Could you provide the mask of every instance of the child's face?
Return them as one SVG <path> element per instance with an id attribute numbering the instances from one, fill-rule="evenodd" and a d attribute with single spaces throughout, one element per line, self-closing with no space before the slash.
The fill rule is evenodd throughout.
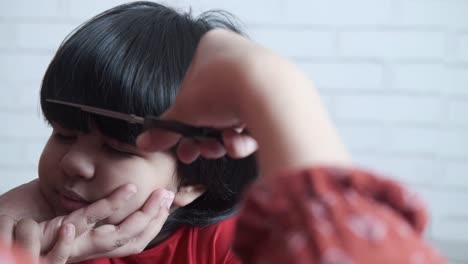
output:
<path id="1" fill-rule="evenodd" d="M 160 187 L 175 192 L 177 188 L 176 179 L 176 159 L 168 153 L 145 153 L 134 146 L 122 143 L 106 137 L 96 129 L 86 134 L 81 132 L 65 129 L 53 123 L 53 131 L 42 153 L 39 163 L 39 171 L 40 187 L 46 198 L 58 215 L 64 215 L 106 196 L 123 184 L 132 183 L 137 186 L 138 192 L 125 206 L 109 219 L 109 223 L 117 223 L 124 219 L 127 215 L 141 207 L 152 192 Z"/>

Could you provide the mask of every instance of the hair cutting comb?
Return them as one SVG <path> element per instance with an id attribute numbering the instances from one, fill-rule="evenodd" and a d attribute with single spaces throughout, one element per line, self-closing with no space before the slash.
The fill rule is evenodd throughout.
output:
<path id="1" fill-rule="evenodd" d="M 74 103 L 51 99 L 46 99 L 47 102 L 59 104 L 77 108 L 83 111 L 95 114 L 125 121 L 132 124 L 142 124 L 145 130 L 152 128 L 158 128 L 170 131 L 171 132 L 177 133 L 183 136 L 196 139 L 203 138 L 213 138 L 222 143 L 222 138 L 221 131 L 219 130 L 207 127 L 195 126 L 173 120 L 163 120 L 153 116 L 148 116 L 142 117 L 131 114 L 127 114 L 95 107 Z"/>

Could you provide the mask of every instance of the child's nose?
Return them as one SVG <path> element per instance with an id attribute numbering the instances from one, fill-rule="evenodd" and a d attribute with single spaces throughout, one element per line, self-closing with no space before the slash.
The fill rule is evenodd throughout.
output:
<path id="1" fill-rule="evenodd" d="M 65 174 L 69 177 L 74 177 L 81 178 L 87 180 L 92 179 L 94 176 L 95 168 L 93 160 L 91 155 L 83 150 L 77 149 L 72 148 L 64 155 L 61 161 L 61 166 Z"/>

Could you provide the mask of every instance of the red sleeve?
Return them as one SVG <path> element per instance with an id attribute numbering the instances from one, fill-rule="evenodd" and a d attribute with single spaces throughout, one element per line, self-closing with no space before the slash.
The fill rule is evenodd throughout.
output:
<path id="1" fill-rule="evenodd" d="M 322 263 L 326 264 L 377 263 L 383 264 L 406 263 L 444 263 L 443 258 L 423 240 L 422 235 L 427 219 L 423 204 L 412 194 L 395 182 L 361 170 L 350 170 L 331 168 L 314 168 L 286 174 L 274 178 L 264 179 L 251 186 L 247 192 L 238 221 L 234 245 L 235 251 L 245 263 Z"/>

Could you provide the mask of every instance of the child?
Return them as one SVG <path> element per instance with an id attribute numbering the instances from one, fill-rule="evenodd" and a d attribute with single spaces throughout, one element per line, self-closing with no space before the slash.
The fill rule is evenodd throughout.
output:
<path id="1" fill-rule="evenodd" d="M 157 154 L 168 149 L 176 148 L 178 159 L 188 163 L 201 157 L 224 157 L 225 153 L 237 157 L 248 156 L 256 147 L 252 137 L 257 140 L 260 173 L 263 178 L 248 190 L 237 226 L 234 248 L 246 263 L 438 263 L 442 262 L 422 240 L 421 233 L 424 226 L 423 209 L 412 199 L 407 199 L 406 192 L 398 185 L 365 172 L 349 169 L 351 163 L 330 122 L 313 87 L 295 67 L 268 51 L 258 47 L 238 35 L 221 30 L 215 30 L 206 34 L 200 42 L 175 102 L 160 116 L 197 125 L 204 125 L 223 129 L 224 146 L 212 141 L 181 139 L 179 135 L 155 129 L 145 133 L 138 138 L 140 148 Z M 201 261 L 186 259 L 158 259 L 153 256 L 155 249 L 170 250 L 164 246 L 173 239 L 173 235 L 155 247 L 140 254 L 112 261 L 116 263 L 215 263 L 237 263 L 235 258 L 221 260 L 207 259 Z M 192 244 L 194 254 L 201 254 L 205 250 L 217 245 L 218 241 L 213 241 L 208 245 L 197 243 Z M 249 133 L 234 134 L 232 127 L 244 127 Z M 182 237 L 177 246 L 185 247 L 189 241 Z M 105 259 L 95 261 L 101 263 L 112 263 Z M 98 234 L 103 240 L 110 234 Z M 200 236 L 207 229 L 199 229 Z M 213 236 L 222 243 L 222 237 Z M 320 165 L 327 165 L 335 167 L 317 167 Z"/>
<path id="2" fill-rule="evenodd" d="M 241 33 L 224 13 L 206 13 L 197 18 L 178 13 L 173 9 L 151 2 L 135 2 L 110 9 L 87 22 L 70 35 L 62 44 L 50 64 L 44 77 L 41 90 L 41 106 L 45 117 L 52 127 L 53 131 L 42 153 L 39 163 L 39 180 L 23 187 L 22 195 L 34 193 L 35 204 L 42 203 L 40 212 L 27 212 L 21 204 L 15 206 L 19 212 L 12 216 L 16 219 L 30 217 L 37 221 L 49 220 L 57 216 L 64 216 L 104 198 L 124 184 L 132 184 L 139 190 L 132 198 L 99 224 L 126 226 L 142 226 L 141 235 L 154 234 L 143 246 L 130 252 L 141 250 L 148 244 L 149 249 L 131 260 L 141 263 L 159 261 L 166 263 L 237 263 L 230 247 L 235 214 L 241 190 L 258 175 L 254 155 L 240 159 L 234 159 L 227 156 L 219 159 L 200 158 L 188 164 L 179 162 L 173 150 L 154 153 L 144 152 L 135 146 L 136 137 L 142 132 L 142 126 L 85 113 L 71 107 L 50 103 L 45 99 L 54 99 L 83 104 L 141 116 L 151 115 L 158 116 L 172 104 L 201 37 L 212 28 L 223 28 Z M 158 229 L 150 222 L 153 217 L 157 221 L 159 205 L 151 206 L 158 200 L 163 200 L 163 205 L 170 208 L 170 213 L 163 227 Z M 128 216 L 141 208 L 140 213 L 148 215 L 144 219 L 129 221 Z M 40 246 L 43 253 L 53 245 L 43 242 Z M 132 239 L 124 237 L 116 242 L 120 246 Z M 91 263 L 109 263 L 108 258 Z M 74 255 L 73 261 L 85 259 Z M 154 191 L 159 189 L 165 189 L 171 192 Z M 118 252 L 110 256 L 126 255 Z M 25 208 L 35 208 L 32 204 Z"/>

